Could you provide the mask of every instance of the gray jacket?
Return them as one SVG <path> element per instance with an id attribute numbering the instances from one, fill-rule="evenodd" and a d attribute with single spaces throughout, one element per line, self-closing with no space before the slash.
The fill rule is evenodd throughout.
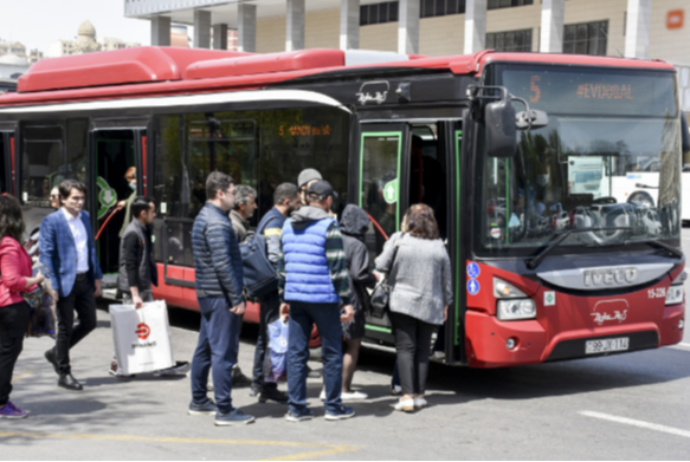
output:
<path id="1" fill-rule="evenodd" d="M 242 216 L 235 210 L 232 210 L 229 215 L 233 228 L 237 236 L 239 243 L 243 242 L 249 230 L 250 224 L 247 220 L 244 220 Z"/>
<path id="2" fill-rule="evenodd" d="M 383 253 L 376 258 L 375 266 L 378 271 L 388 273 L 388 284 L 391 289 L 389 307 L 392 312 L 405 314 L 428 323 L 438 325 L 443 324 L 443 307 L 453 303 L 452 280 L 450 260 L 441 239 L 421 239 L 408 234 L 395 233 L 384 248 Z M 395 248 L 400 243 L 394 262 L 393 260 Z"/>

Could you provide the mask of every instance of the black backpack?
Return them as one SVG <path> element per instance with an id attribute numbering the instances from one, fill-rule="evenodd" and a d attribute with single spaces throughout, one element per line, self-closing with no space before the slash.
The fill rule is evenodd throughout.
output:
<path id="1" fill-rule="evenodd" d="M 247 237 L 240 245 L 243 262 L 245 288 L 249 295 L 256 298 L 266 295 L 278 289 L 278 279 L 276 271 L 267 256 L 266 249 L 266 242 L 262 229 L 258 229 L 251 237 Z"/>

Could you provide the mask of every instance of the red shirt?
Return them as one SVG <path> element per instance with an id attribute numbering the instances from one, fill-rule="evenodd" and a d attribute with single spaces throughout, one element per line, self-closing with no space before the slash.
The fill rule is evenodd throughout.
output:
<path id="1" fill-rule="evenodd" d="M 28 254 L 18 241 L 11 237 L 5 235 L 0 242 L 0 308 L 6 306 L 24 301 L 20 293 L 33 290 L 36 286 L 26 287 L 26 277 L 32 277 L 32 261 Z"/>

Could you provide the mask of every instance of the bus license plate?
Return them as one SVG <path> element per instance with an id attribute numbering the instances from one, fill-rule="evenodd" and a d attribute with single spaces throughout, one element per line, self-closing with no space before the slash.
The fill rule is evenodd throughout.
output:
<path id="1" fill-rule="evenodd" d="M 623 337 L 621 338 L 617 338 L 586 341 L 586 354 L 595 354 L 607 352 L 620 351 L 625 351 L 629 349 L 629 337 Z"/>

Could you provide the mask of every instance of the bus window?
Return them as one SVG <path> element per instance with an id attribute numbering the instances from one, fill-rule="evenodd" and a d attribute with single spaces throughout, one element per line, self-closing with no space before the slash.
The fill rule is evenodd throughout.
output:
<path id="1" fill-rule="evenodd" d="M 63 127 L 54 125 L 52 126 L 28 126 L 24 127 L 21 185 L 21 200 L 24 205 L 33 207 L 50 208 L 49 196 L 50 190 L 66 178 L 64 164 L 63 133 Z"/>
<path id="2" fill-rule="evenodd" d="M 21 191 L 21 198 L 24 205 L 33 207 L 50 208 L 49 196 L 50 190 L 64 179 L 73 178 L 85 183 L 86 175 L 86 146 L 88 121 L 84 119 L 68 120 L 66 126 L 67 149 L 63 143 L 63 126 L 57 125 L 28 125 L 24 127 Z"/>
<path id="3" fill-rule="evenodd" d="M 258 181 L 257 166 L 257 125 L 258 113 L 207 113 L 186 116 L 187 152 L 185 158 L 191 186 L 190 207 L 190 216 L 196 216 L 206 202 L 205 183 L 207 176 L 213 171 L 220 171 L 232 176 L 236 184 L 243 184 L 251 186 L 256 189 Z M 258 223 L 255 214 L 253 224 Z"/>
<path id="4" fill-rule="evenodd" d="M 402 141 L 403 131 L 392 131 L 385 132 L 366 132 L 362 133 L 360 180 L 360 205 L 373 219 L 374 225 L 377 229 L 371 228 L 366 237 L 366 241 L 372 260 L 382 251 L 385 240 L 398 230 L 401 217 L 399 188 L 400 174 L 400 161 L 402 149 Z"/>
<path id="5" fill-rule="evenodd" d="M 0 133 L 0 194 L 7 192 L 7 175 L 5 149 L 5 145 L 4 134 Z"/>
<path id="6" fill-rule="evenodd" d="M 338 196 L 335 200 L 332 209 L 335 214 L 340 215 L 347 202 L 348 192 L 348 153 L 349 115 L 340 109 L 334 108 L 309 108 L 305 109 L 276 110 L 263 111 L 261 117 L 261 160 L 259 194 L 259 217 L 273 207 L 273 193 L 278 185 L 284 182 L 296 183 L 299 173 L 305 168 L 313 168 L 319 171 L 324 179 L 330 182 Z"/>

